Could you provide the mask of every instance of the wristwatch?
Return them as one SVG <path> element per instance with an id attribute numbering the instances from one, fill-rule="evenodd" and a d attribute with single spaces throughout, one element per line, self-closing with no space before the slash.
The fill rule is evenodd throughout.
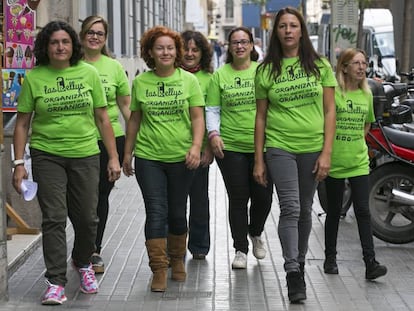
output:
<path id="1" fill-rule="evenodd" d="M 24 160 L 22 159 L 17 159 L 13 161 L 12 162 L 13 168 L 15 168 L 15 167 L 20 165 L 24 165 Z"/>

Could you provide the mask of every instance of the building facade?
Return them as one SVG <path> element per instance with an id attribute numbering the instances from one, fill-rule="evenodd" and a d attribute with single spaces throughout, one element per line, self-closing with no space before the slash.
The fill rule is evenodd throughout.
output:
<path id="1" fill-rule="evenodd" d="M 156 25 L 164 25 L 178 31 L 183 31 L 185 23 L 185 1 L 181 0 L 91 0 L 87 1 L 75 0 L 71 1 L 61 0 L 41 0 L 37 10 L 37 27 L 40 28 L 52 19 L 61 19 L 70 23 L 78 31 L 83 20 L 88 16 L 94 14 L 98 14 L 104 17 L 108 22 L 110 26 L 110 31 L 108 35 L 108 48 L 114 55 L 124 66 L 131 80 L 139 70 L 140 73 L 145 69 L 145 65 L 139 56 L 139 41 L 143 33 L 148 29 Z"/>

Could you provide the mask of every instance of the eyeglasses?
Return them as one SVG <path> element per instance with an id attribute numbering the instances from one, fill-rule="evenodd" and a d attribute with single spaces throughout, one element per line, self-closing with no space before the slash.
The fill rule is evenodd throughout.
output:
<path id="1" fill-rule="evenodd" d="M 244 47 L 248 46 L 247 45 L 251 43 L 251 41 L 245 39 L 243 40 L 236 41 L 236 40 L 230 42 L 230 43 L 233 47 L 237 47 L 239 44 Z"/>
<path id="2" fill-rule="evenodd" d="M 362 61 L 356 61 L 348 63 L 353 66 L 362 67 L 367 67 L 368 65 L 368 63 L 364 61 L 360 62 Z"/>
<path id="3" fill-rule="evenodd" d="M 99 31 L 96 32 L 92 30 L 90 30 L 86 32 L 86 34 L 88 37 L 92 37 L 96 35 L 100 38 L 104 37 L 105 36 L 105 32 Z"/>

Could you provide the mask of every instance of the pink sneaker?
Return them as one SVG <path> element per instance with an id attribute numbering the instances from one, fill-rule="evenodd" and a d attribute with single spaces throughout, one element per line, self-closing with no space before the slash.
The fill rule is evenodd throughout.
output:
<path id="1" fill-rule="evenodd" d="M 80 275 L 80 289 L 83 293 L 88 294 L 93 294 L 98 292 L 98 285 L 97 281 L 95 277 L 95 273 L 93 269 L 92 264 L 87 265 L 89 266 L 82 267 L 80 268 L 75 266 L 75 267 L 78 271 Z"/>
<path id="2" fill-rule="evenodd" d="M 59 305 L 66 301 L 67 297 L 65 296 L 65 292 L 64 287 L 59 285 L 55 285 L 46 280 L 46 283 L 48 287 L 42 299 L 42 304 L 45 305 Z"/>

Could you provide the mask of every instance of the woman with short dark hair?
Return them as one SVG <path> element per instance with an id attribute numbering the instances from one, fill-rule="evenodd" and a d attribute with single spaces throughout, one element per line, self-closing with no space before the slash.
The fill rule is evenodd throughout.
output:
<path id="1" fill-rule="evenodd" d="M 120 177 L 120 165 L 115 145 L 114 134 L 107 114 L 105 93 L 96 69 L 82 61 L 81 45 L 74 29 L 67 22 L 51 21 L 39 32 L 35 41 L 34 54 L 38 64 L 26 76 L 19 98 L 17 118 L 13 141 L 16 166 L 13 175 L 13 187 L 21 194 L 21 181 L 28 176 L 22 160 L 31 124 L 30 151 L 32 160 L 33 178 L 38 184 L 37 196 L 42 213 L 42 233 L 43 251 L 46 268 L 47 289 L 42 299 L 42 304 L 62 304 L 66 299 L 64 288 L 67 281 L 66 274 L 67 261 L 66 228 L 67 216 L 71 220 L 75 235 L 71 262 L 80 275 L 81 291 L 88 294 L 96 293 L 99 287 L 89 259 L 95 249 L 95 241 L 97 222 L 96 206 L 98 201 L 99 167 L 99 151 L 96 132 L 98 128 L 109 157 L 106 169 L 109 181 L 114 181 Z"/>

